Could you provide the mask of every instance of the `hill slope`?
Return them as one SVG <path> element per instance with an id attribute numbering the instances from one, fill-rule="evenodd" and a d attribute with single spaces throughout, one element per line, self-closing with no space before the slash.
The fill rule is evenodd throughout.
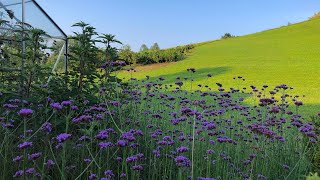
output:
<path id="1" fill-rule="evenodd" d="M 133 76 L 141 79 L 148 75 L 152 77 L 166 77 L 166 83 L 174 83 L 177 76 L 183 77 L 191 75 L 187 73 L 186 69 L 191 67 L 196 68 L 197 72 L 194 76 L 195 84 L 206 84 L 214 87 L 215 82 L 219 82 L 228 87 L 237 86 L 232 77 L 240 75 L 246 78 L 245 82 L 241 83 L 241 86 L 247 86 L 252 85 L 261 86 L 265 84 L 272 86 L 278 85 L 284 83 L 294 87 L 292 93 L 307 96 L 301 99 L 308 105 L 303 108 L 309 113 L 313 114 L 320 110 L 320 18 L 308 21 L 240 37 L 224 40 L 209 42 L 197 47 L 189 58 L 179 62 L 136 67 L 137 72 Z M 127 72 L 121 72 L 120 77 L 130 77 Z M 213 74 L 213 78 L 208 80 L 205 76 L 209 73 Z"/>

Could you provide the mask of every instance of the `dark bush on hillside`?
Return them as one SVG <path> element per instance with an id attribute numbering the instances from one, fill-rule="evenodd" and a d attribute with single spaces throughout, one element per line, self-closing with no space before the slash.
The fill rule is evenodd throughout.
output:
<path id="1" fill-rule="evenodd" d="M 137 56 L 136 63 L 141 64 L 151 64 L 156 62 L 152 59 L 152 57 L 151 52 L 149 51 L 143 51 L 138 53 L 137 52 Z"/>
<path id="2" fill-rule="evenodd" d="M 225 33 L 221 38 L 222 39 L 226 39 L 235 37 L 235 36 L 229 33 Z"/>
<path id="3" fill-rule="evenodd" d="M 309 20 L 318 19 L 320 18 L 320 12 L 316 13 L 311 17 L 310 16 Z"/>
<path id="4" fill-rule="evenodd" d="M 136 55 L 137 56 L 136 63 L 141 64 L 148 64 L 159 63 L 170 62 L 174 62 L 182 60 L 186 57 L 187 53 L 191 51 L 190 50 L 194 48 L 194 45 L 188 45 L 184 46 L 179 46 L 175 48 L 172 48 L 160 50 L 147 50 L 138 52 Z"/>

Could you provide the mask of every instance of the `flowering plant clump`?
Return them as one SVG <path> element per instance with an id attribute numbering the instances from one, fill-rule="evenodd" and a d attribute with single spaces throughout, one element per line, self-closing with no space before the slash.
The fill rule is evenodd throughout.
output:
<path id="1" fill-rule="evenodd" d="M 68 139 L 72 136 L 71 134 L 63 133 L 61 134 L 60 134 L 56 137 L 57 141 L 61 143 L 62 142 L 66 141 Z"/>
<path id="2" fill-rule="evenodd" d="M 18 113 L 19 115 L 25 117 L 29 116 L 33 114 L 33 110 L 29 109 L 21 109 Z"/>
<path id="3" fill-rule="evenodd" d="M 313 170 L 310 155 L 319 140 L 319 128 L 300 113 L 299 108 L 304 105 L 298 97 L 290 97 L 290 87 L 282 84 L 268 91 L 269 86 L 265 85 L 261 88 L 254 86 L 241 89 L 224 87 L 222 83 L 216 83 L 217 87 L 210 87 L 205 84 L 198 84 L 198 89 L 185 87 L 192 84 L 192 78 L 186 77 L 177 77 L 176 82 L 166 85 L 166 77 L 154 78 L 148 77 L 143 80 L 131 78 L 128 86 L 115 85 L 113 89 L 118 95 L 112 98 L 107 96 L 107 88 L 102 88 L 97 95 L 98 102 L 91 102 L 87 100 L 65 100 L 57 103 L 49 97 L 42 101 L 47 104 L 33 103 L 26 103 L 20 99 L 11 99 L 1 104 L 0 113 L 0 137 L 2 144 L 0 148 L 1 167 L 0 176 L 4 179 L 20 178 L 31 179 L 54 179 L 58 177 L 66 179 L 211 179 L 295 179 L 307 174 Z M 186 71 L 191 75 L 198 72 L 194 68 L 190 68 Z M 245 79 L 241 76 L 236 76 L 235 80 L 240 82 Z M 208 73 L 207 78 L 214 79 L 212 75 Z M 121 65 L 121 63 L 111 63 L 111 65 Z"/>

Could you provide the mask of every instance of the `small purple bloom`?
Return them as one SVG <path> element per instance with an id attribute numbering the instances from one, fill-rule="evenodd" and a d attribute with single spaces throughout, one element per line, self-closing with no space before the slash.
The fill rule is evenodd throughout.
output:
<path id="1" fill-rule="evenodd" d="M 143 169 L 144 168 L 140 165 L 136 165 L 131 168 L 135 171 L 142 171 Z"/>
<path id="2" fill-rule="evenodd" d="M 125 147 L 127 144 L 128 143 L 124 140 L 118 140 L 116 144 L 118 147 Z"/>
<path id="3" fill-rule="evenodd" d="M 54 161 L 49 159 L 45 164 L 46 168 L 48 168 L 48 169 L 52 167 L 54 166 L 52 165 L 55 165 Z"/>
<path id="4" fill-rule="evenodd" d="M 86 163 L 90 163 L 92 160 L 89 158 L 85 158 L 84 161 Z"/>
<path id="5" fill-rule="evenodd" d="M 121 157 L 117 157 L 116 160 L 117 162 L 121 162 L 122 160 L 122 158 Z"/>
<path id="6" fill-rule="evenodd" d="M 31 142 L 24 142 L 18 145 L 19 150 L 20 149 L 24 149 L 28 147 L 30 147 L 34 144 Z"/>
<path id="7" fill-rule="evenodd" d="M 114 145 L 110 142 L 100 142 L 99 145 L 100 149 L 105 149 L 109 147 L 112 147 Z"/>
<path id="8" fill-rule="evenodd" d="M 303 102 L 301 101 L 296 101 L 293 103 L 297 106 L 302 106 L 303 104 Z"/>
<path id="9" fill-rule="evenodd" d="M 135 141 L 136 140 L 134 136 L 131 132 L 126 132 L 122 133 L 122 138 L 129 141 Z"/>
<path id="10" fill-rule="evenodd" d="M 19 171 L 15 172 L 14 177 L 13 175 L 14 178 L 23 176 L 24 173 L 23 170 L 17 170 Z"/>
<path id="11" fill-rule="evenodd" d="M 71 110 L 76 111 L 74 110 L 78 110 L 78 107 L 74 105 L 72 107 L 71 105 Z"/>
<path id="12" fill-rule="evenodd" d="M 121 173 L 120 178 L 125 178 L 126 176 L 126 174 L 125 173 Z"/>
<path id="13" fill-rule="evenodd" d="M 34 168 L 30 168 L 25 171 L 27 175 L 31 175 L 36 173 L 36 170 Z"/>
<path id="14" fill-rule="evenodd" d="M 99 177 L 95 174 L 91 173 L 88 178 L 89 180 L 93 180 L 98 178 Z"/>
<path id="15" fill-rule="evenodd" d="M 57 103 L 51 103 L 50 105 L 53 109 L 57 110 L 61 110 L 62 109 L 62 105 L 61 104 L 56 102 Z"/>
<path id="16" fill-rule="evenodd" d="M 39 158 L 42 154 L 42 152 L 37 152 L 39 153 L 30 154 L 28 155 L 28 159 L 31 160 L 35 160 Z"/>
<path id="17" fill-rule="evenodd" d="M 188 151 L 189 149 L 189 148 L 182 146 L 178 148 L 175 150 L 179 153 L 183 153 Z"/>
<path id="18" fill-rule="evenodd" d="M 12 109 L 18 108 L 18 106 L 17 105 L 9 104 L 3 104 L 3 108 Z"/>
<path id="19" fill-rule="evenodd" d="M 127 158 L 126 161 L 128 163 L 129 163 L 133 162 L 138 161 L 138 157 L 136 156 L 131 156 Z"/>
<path id="20" fill-rule="evenodd" d="M 215 178 L 211 178 L 203 177 L 198 177 L 197 180 L 215 180 Z"/>
<path id="21" fill-rule="evenodd" d="M 72 135 L 71 134 L 63 133 L 59 135 L 55 138 L 59 141 L 57 142 L 60 142 L 61 143 L 69 139 Z"/>
<path id="22" fill-rule="evenodd" d="M 45 122 L 42 126 L 42 130 L 45 132 L 51 132 L 52 130 L 52 124 L 48 122 Z"/>
<path id="23" fill-rule="evenodd" d="M 18 113 L 19 115 L 25 117 L 29 116 L 33 114 L 33 110 L 29 109 L 21 109 Z"/>
<path id="24" fill-rule="evenodd" d="M 191 165 L 191 161 L 187 158 L 184 156 L 177 156 L 175 159 L 175 161 L 177 165 L 177 166 L 182 167 L 190 167 Z"/>
<path id="25" fill-rule="evenodd" d="M 103 140 L 108 139 L 108 131 L 107 130 L 103 130 L 99 132 L 95 137 L 96 139 Z"/>
<path id="26" fill-rule="evenodd" d="M 104 173 L 106 176 L 110 178 L 115 177 L 115 176 L 112 170 L 106 170 Z"/>
<path id="27" fill-rule="evenodd" d="M 63 106 L 66 106 L 71 105 L 73 101 L 69 100 L 61 102 L 62 107 Z"/>
<path id="28" fill-rule="evenodd" d="M 22 160 L 23 158 L 22 154 L 21 156 L 15 156 L 17 157 L 13 158 L 13 162 L 18 162 Z"/>

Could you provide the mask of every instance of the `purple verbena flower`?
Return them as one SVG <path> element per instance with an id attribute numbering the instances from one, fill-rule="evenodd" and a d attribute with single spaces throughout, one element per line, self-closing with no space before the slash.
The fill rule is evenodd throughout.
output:
<path id="1" fill-rule="evenodd" d="M 24 142 L 18 145 L 19 150 L 20 149 L 24 149 L 28 147 L 32 147 L 33 143 L 31 142 Z"/>
<path id="2" fill-rule="evenodd" d="M 103 173 L 109 178 L 115 177 L 115 176 L 112 170 L 107 170 Z"/>
<path id="3" fill-rule="evenodd" d="M 71 105 L 71 110 L 75 111 L 78 110 L 78 107 L 74 105 L 72 107 Z"/>
<path id="4" fill-rule="evenodd" d="M 10 109 L 14 109 L 19 107 L 17 105 L 9 104 L 3 104 L 3 108 Z"/>
<path id="5" fill-rule="evenodd" d="M 138 157 L 134 155 L 135 156 L 131 156 L 127 158 L 126 157 L 126 162 L 129 163 L 138 161 Z"/>
<path id="6" fill-rule="evenodd" d="M 127 144 L 128 143 L 124 140 L 118 140 L 116 144 L 118 147 L 125 147 Z"/>
<path id="7" fill-rule="evenodd" d="M 33 110 L 29 109 L 24 109 L 26 108 L 22 109 L 18 112 L 19 115 L 25 117 L 29 116 L 33 114 Z"/>
<path id="8" fill-rule="evenodd" d="M 44 132 L 51 132 L 52 130 L 52 124 L 48 122 L 46 122 L 41 126 L 43 127 L 41 127 Z"/>
<path id="9" fill-rule="evenodd" d="M 22 154 L 21 156 L 17 156 L 13 158 L 13 162 L 18 162 L 22 160 L 23 158 Z"/>
<path id="10" fill-rule="evenodd" d="M 89 180 L 93 180 L 98 178 L 99 177 L 95 174 L 91 173 L 88 178 Z"/>
<path id="11" fill-rule="evenodd" d="M 66 101 L 62 101 L 61 104 L 63 106 L 67 106 L 72 104 L 74 102 L 72 100 L 68 100 Z"/>
<path id="12" fill-rule="evenodd" d="M 174 159 L 177 165 L 177 166 L 182 167 L 190 167 L 191 165 L 191 161 L 187 158 L 184 156 L 178 156 Z"/>
<path id="13" fill-rule="evenodd" d="M 57 110 L 61 110 L 62 109 L 62 105 L 60 103 L 56 102 L 57 103 L 51 103 L 50 105 L 53 109 Z"/>
<path id="14" fill-rule="evenodd" d="M 24 173 L 23 170 L 20 170 L 16 171 L 13 177 L 14 177 L 14 178 L 23 176 Z"/>
<path id="15" fill-rule="evenodd" d="M 39 153 L 28 154 L 28 159 L 31 160 L 35 160 L 39 158 L 42 154 L 42 152 L 37 152 Z"/>
<path id="16" fill-rule="evenodd" d="M 25 171 L 27 175 L 29 175 L 36 174 L 36 170 L 33 168 L 28 168 L 30 169 L 26 169 L 26 171 Z"/>
<path id="17" fill-rule="evenodd" d="M 175 150 L 179 153 L 183 153 L 188 151 L 190 149 L 184 146 L 180 146 L 182 147 L 179 147 Z"/>
<path id="18" fill-rule="evenodd" d="M 144 168 L 140 165 L 134 165 L 136 166 L 132 166 L 132 170 L 137 171 L 142 171 L 143 169 Z"/>
<path id="19" fill-rule="evenodd" d="M 86 163 L 90 163 L 92 160 L 89 158 L 85 158 L 84 161 Z"/>
<path id="20" fill-rule="evenodd" d="M 69 139 L 72 135 L 71 134 L 63 133 L 61 134 L 60 134 L 55 138 L 57 139 L 59 143 L 61 143 Z"/>
<path id="21" fill-rule="evenodd" d="M 203 177 L 197 177 L 197 180 L 215 180 L 215 178 L 211 178 Z"/>
<path id="22" fill-rule="evenodd" d="M 54 161 L 49 159 L 49 161 L 48 159 L 46 163 L 45 164 L 46 168 L 51 169 L 49 168 L 53 167 L 53 165 L 55 165 Z"/>
<path id="23" fill-rule="evenodd" d="M 120 176 L 120 178 L 126 178 L 126 174 L 125 173 L 121 173 Z"/>
<path id="24" fill-rule="evenodd" d="M 108 139 L 109 135 L 108 137 L 108 131 L 107 130 L 103 130 L 99 132 L 95 137 L 95 138 L 100 140 L 104 140 Z"/>
<path id="25" fill-rule="evenodd" d="M 110 142 L 100 142 L 99 145 L 100 149 L 105 149 L 109 147 L 112 147 L 114 145 Z"/>
<path id="26" fill-rule="evenodd" d="M 135 141 L 136 140 L 133 134 L 134 133 L 129 132 L 125 132 L 123 133 L 122 134 L 122 138 L 129 141 Z"/>

